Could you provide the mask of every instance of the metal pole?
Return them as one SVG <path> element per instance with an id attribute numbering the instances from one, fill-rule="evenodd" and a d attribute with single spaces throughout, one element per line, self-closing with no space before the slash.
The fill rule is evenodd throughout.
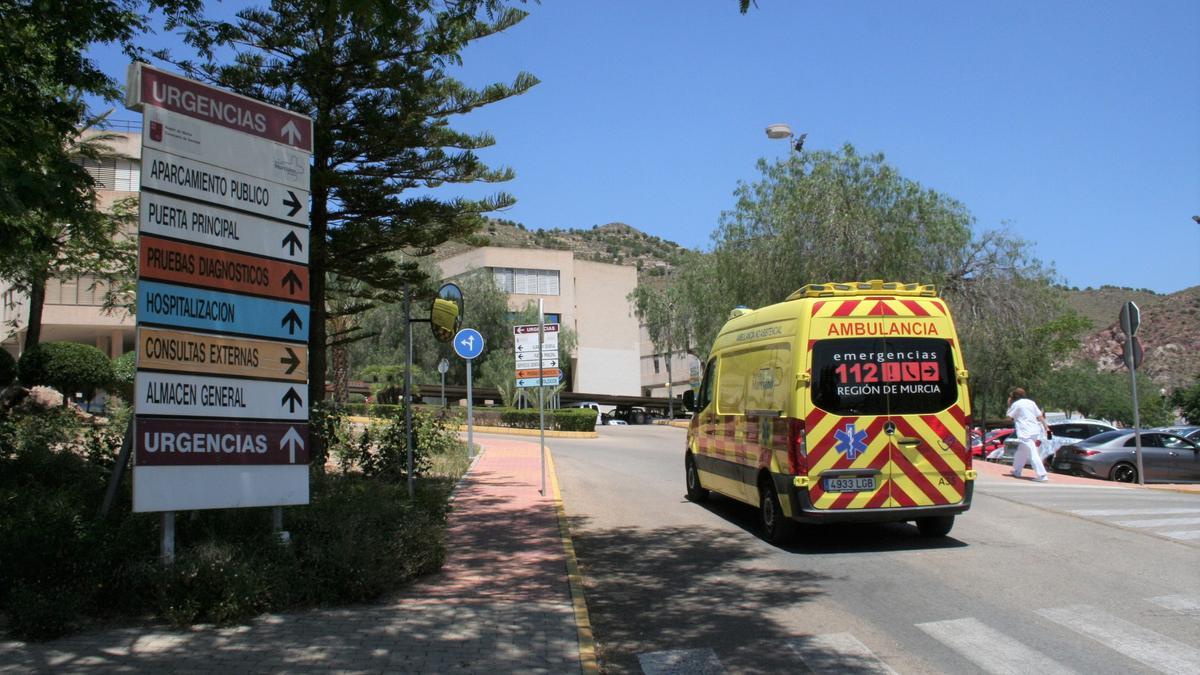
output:
<path id="1" fill-rule="evenodd" d="M 544 394 L 543 359 L 542 354 L 544 339 L 544 311 L 543 300 L 539 299 L 538 369 L 539 385 L 539 434 L 540 440 L 539 451 L 541 462 L 541 495 L 546 495 L 546 470 L 545 449 Z"/>
<path id="2" fill-rule="evenodd" d="M 667 385 L 668 407 L 668 421 L 673 420 L 673 385 L 672 364 L 671 325 L 673 310 L 673 304 L 669 302 L 668 306 L 667 343 Z"/>
<path id="3" fill-rule="evenodd" d="M 135 430 L 134 423 L 135 417 L 131 416 L 127 426 L 118 458 L 109 482 L 99 515 L 101 519 L 106 518 L 110 510 L 132 450 Z"/>
<path id="4" fill-rule="evenodd" d="M 1134 422 L 1135 440 L 1135 449 L 1138 480 L 1139 485 L 1144 485 L 1143 457 L 1140 430 L 1140 419 L 1138 398 L 1136 384 L 1136 368 L 1131 365 L 1130 370 L 1131 375 L 1132 397 Z M 1132 355 L 1129 362 L 1132 364 Z M 1134 339 L 1129 336 L 1128 340 Z"/>
<path id="5" fill-rule="evenodd" d="M 174 563 L 175 559 L 175 512 L 171 511 L 161 513 L 161 539 L 160 562 L 164 565 L 169 565 Z"/>
<path id="6" fill-rule="evenodd" d="M 472 379 L 472 359 L 467 359 L 466 383 L 467 393 L 467 428 L 468 454 L 469 458 L 474 458 L 473 433 L 473 402 Z"/>
<path id="7" fill-rule="evenodd" d="M 443 408 L 446 408 L 445 387 L 445 372 L 441 372 L 441 396 Z"/>
<path id="8" fill-rule="evenodd" d="M 411 289 L 406 285 L 404 292 L 404 308 L 406 339 L 406 364 L 404 394 L 406 434 L 406 455 L 407 489 L 410 500 L 414 499 L 413 456 L 412 409 L 412 365 L 413 361 L 412 346 L 411 295 Z"/>

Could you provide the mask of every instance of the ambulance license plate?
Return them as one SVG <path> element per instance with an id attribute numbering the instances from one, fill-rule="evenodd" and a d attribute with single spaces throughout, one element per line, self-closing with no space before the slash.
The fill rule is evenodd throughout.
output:
<path id="1" fill-rule="evenodd" d="M 872 491 L 876 489 L 876 481 L 874 476 L 866 477 L 850 477 L 824 478 L 824 489 L 828 492 L 849 492 Z"/>

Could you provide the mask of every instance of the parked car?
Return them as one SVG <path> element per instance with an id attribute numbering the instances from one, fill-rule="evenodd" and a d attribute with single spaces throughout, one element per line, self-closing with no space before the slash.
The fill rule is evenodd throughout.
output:
<path id="1" fill-rule="evenodd" d="M 1136 439 L 1132 429 L 1122 429 L 1106 432 L 1059 448 L 1052 459 L 1055 470 L 1061 472 L 1125 482 L 1138 482 L 1135 453 Z M 1141 433 L 1142 459 L 1146 482 L 1168 482 L 1177 483 L 1200 482 L 1200 445 L 1175 434 L 1147 429 Z"/>
<path id="2" fill-rule="evenodd" d="M 1079 440 L 1083 440 L 1104 432 L 1115 430 L 1113 426 L 1103 421 L 1090 419 L 1062 420 L 1048 424 L 1051 434 L 1050 438 L 1042 440 L 1041 444 L 1038 448 L 1039 455 L 1047 469 L 1051 470 L 1051 459 L 1059 448 Z M 1011 464 L 1015 455 L 1017 444 L 1015 437 L 1010 436 L 1005 440 L 1003 455 L 999 458 L 999 462 Z M 1026 466 L 1031 466 L 1031 462 L 1027 462 Z"/>
<path id="3" fill-rule="evenodd" d="M 566 407 L 573 408 L 582 408 L 594 411 L 596 415 L 595 425 L 599 426 L 604 424 L 604 417 L 600 410 L 599 404 L 592 402 L 575 402 Z"/>
<path id="4" fill-rule="evenodd" d="M 972 454 L 978 455 L 986 458 L 989 454 L 1002 447 L 1005 439 L 1015 431 L 1011 428 L 994 429 L 987 433 L 984 437 L 979 446 L 972 446 Z"/>
<path id="5" fill-rule="evenodd" d="M 1161 431 L 1178 435 L 1194 442 L 1200 443 L 1200 425 L 1184 425 L 1182 426 L 1166 426 L 1153 429 L 1151 431 Z"/>
<path id="6" fill-rule="evenodd" d="M 647 424 L 652 422 L 653 416 L 643 408 L 639 406 L 618 405 L 610 414 L 611 418 L 623 421 L 628 424 Z"/>

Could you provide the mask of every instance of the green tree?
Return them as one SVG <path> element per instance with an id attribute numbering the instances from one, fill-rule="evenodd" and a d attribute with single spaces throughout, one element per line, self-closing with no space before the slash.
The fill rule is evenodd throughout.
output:
<path id="1" fill-rule="evenodd" d="M 1190 387 L 1177 389 L 1172 395 L 1170 399 L 1170 403 L 1181 410 L 1182 416 L 1191 424 L 1200 424 L 1200 377 Z"/>
<path id="2" fill-rule="evenodd" d="M 474 151 L 495 144 L 491 134 L 455 132 L 449 122 L 474 110 L 523 93 L 538 82 L 533 76 L 521 72 L 511 84 L 491 84 L 476 90 L 451 77 L 450 69 L 462 63 L 461 53 L 470 43 L 513 27 L 527 15 L 501 0 L 463 0 L 449 3 L 388 1 L 365 3 L 355 0 L 276 0 L 267 8 L 241 10 L 234 21 L 191 21 L 186 41 L 199 52 L 203 61 L 178 63 L 189 73 L 267 102 L 310 115 L 315 123 L 311 179 L 310 243 L 310 401 L 323 400 L 326 359 L 327 273 L 362 282 L 366 303 L 393 302 L 405 286 L 420 282 L 423 276 L 411 256 L 429 253 L 439 243 L 471 233 L 482 223 L 481 214 L 511 205 L 515 200 L 504 192 L 476 200 L 461 198 L 440 199 L 414 191 L 450 184 L 508 181 L 513 171 L 486 167 Z M 233 63 L 213 54 L 221 46 L 233 50 Z"/>
<path id="3" fill-rule="evenodd" d="M 97 390 L 111 385 L 114 379 L 111 361 L 97 347 L 71 342 L 52 342 L 39 344 L 23 352 L 18 362 L 18 376 L 22 384 L 27 387 L 42 385 L 52 386 L 64 395 L 64 406 L 74 392 L 82 392 L 89 400 Z"/>

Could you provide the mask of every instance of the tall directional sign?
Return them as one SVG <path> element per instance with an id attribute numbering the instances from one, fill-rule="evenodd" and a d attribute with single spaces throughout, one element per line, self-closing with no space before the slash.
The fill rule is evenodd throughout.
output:
<path id="1" fill-rule="evenodd" d="M 126 105 L 143 116 L 138 289 L 138 370 L 135 382 L 134 510 L 140 512 L 308 504 L 308 379 L 309 270 L 308 201 L 312 124 L 308 117 L 142 64 L 130 66 Z"/>
<path id="2" fill-rule="evenodd" d="M 559 324 L 544 324 L 539 348 L 539 324 L 514 326 L 515 377 L 517 387 L 555 386 L 561 383 L 561 374 L 558 347 Z"/>

